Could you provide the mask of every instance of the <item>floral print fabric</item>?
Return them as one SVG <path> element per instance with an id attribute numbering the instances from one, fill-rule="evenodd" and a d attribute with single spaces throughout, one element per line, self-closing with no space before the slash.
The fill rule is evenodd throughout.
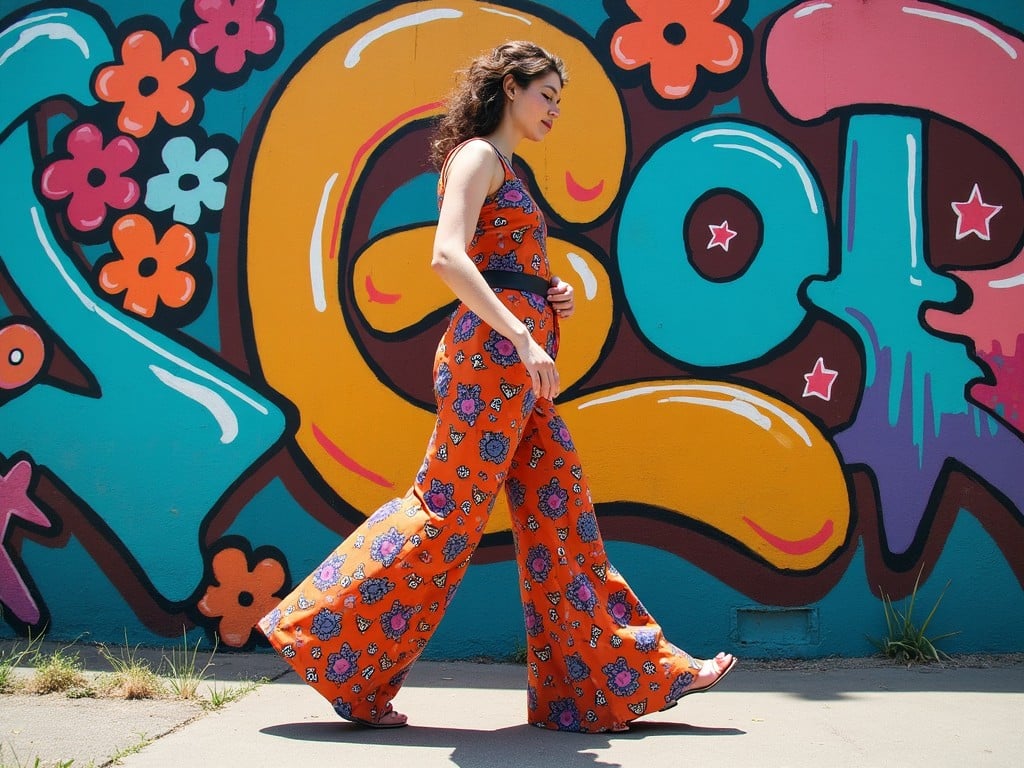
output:
<path id="1" fill-rule="evenodd" d="M 512 344 L 460 304 L 439 346 L 433 368 L 438 419 L 415 483 L 404 497 L 387 502 L 334 550 L 282 603 L 261 620 L 259 627 L 293 668 L 331 703 L 341 718 L 372 720 L 383 714 L 444 614 L 480 540 L 497 494 L 504 488 L 510 504 L 528 646 L 527 705 L 529 722 L 552 730 L 603 731 L 674 702 L 695 679 L 700 663 L 664 640 L 661 630 L 607 559 L 581 463 L 565 425 L 551 400 L 535 400 L 527 373 Z M 497 193 L 486 200 L 468 253 L 484 269 L 496 253 L 518 270 L 549 277 L 543 217 L 507 163 L 506 180 Z M 519 291 L 498 289 L 497 296 L 524 321 L 538 342 L 557 352 L 558 323 L 550 307 Z"/>

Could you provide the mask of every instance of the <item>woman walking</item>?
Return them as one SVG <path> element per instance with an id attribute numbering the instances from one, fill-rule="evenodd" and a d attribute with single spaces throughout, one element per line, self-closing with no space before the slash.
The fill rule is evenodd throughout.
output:
<path id="1" fill-rule="evenodd" d="M 631 719 L 675 705 L 682 696 L 712 688 L 737 662 L 729 653 L 699 661 L 672 645 L 607 558 L 580 460 L 553 401 L 559 395 L 557 356 L 560 322 L 574 314 L 573 287 L 549 273 L 544 217 L 515 173 L 510 158 L 521 139 L 541 141 L 557 122 L 566 74 L 562 61 L 533 43 L 509 42 L 471 62 L 434 137 L 433 155 L 440 168 L 438 221 L 431 265 L 460 301 L 439 346 L 433 367 L 437 422 L 415 481 L 405 496 L 388 502 L 367 519 L 259 625 L 272 644 L 344 719 L 375 727 L 398 727 L 407 723 L 391 702 L 443 615 L 480 540 L 496 495 L 504 488 L 509 501 L 528 643 L 528 721 L 550 729 L 591 732 L 626 730 Z"/>

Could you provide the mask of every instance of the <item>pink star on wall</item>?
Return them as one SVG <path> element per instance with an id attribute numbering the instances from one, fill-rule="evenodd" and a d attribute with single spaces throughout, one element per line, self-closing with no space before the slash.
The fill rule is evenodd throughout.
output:
<path id="1" fill-rule="evenodd" d="M 7 606 L 20 620 L 28 624 L 39 622 L 40 612 L 4 543 L 12 516 L 48 529 L 51 524 L 45 515 L 28 496 L 28 489 L 32 476 L 32 465 L 26 459 L 16 463 L 6 475 L 0 475 L 0 603 Z"/>
<path id="2" fill-rule="evenodd" d="M 708 225 L 711 232 L 711 238 L 707 246 L 707 250 L 717 246 L 728 252 L 731 240 L 737 236 L 738 232 L 730 229 L 727 219 L 719 225 Z"/>
<path id="3" fill-rule="evenodd" d="M 961 202 L 952 202 L 951 206 L 957 216 L 956 239 L 960 240 L 973 233 L 981 239 L 986 241 L 990 240 L 990 221 L 1004 206 L 988 204 L 983 201 L 979 189 L 979 185 L 975 183 L 971 194 L 968 200 Z"/>
<path id="4" fill-rule="evenodd" d="M 830 401 L 833 384 L 838 376 L 838 371 L 829 369 L 825 365 L 822 357 L 819 357 L 816 362 L 812 371 L 803 375 L 806 382 L 802 397 L 816 396 L 826 401 Z"/>

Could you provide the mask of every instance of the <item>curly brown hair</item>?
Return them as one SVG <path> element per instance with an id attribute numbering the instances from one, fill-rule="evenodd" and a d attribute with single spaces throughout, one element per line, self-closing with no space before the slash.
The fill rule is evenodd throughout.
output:
<path id="1" fill-rule="evenodd" d="M 431 145 L 430 159 L 439 170 L 450 151 L 462 142 L 474 137 L 485 136 L 493 132 L 500 123 L 506 99 L 503 83 L 505 77 L 510 74 L 520 86 L 525 88 L 531 81 L 551 71 L 557 73 L 563 85 L 569 81 L 564 61 L 532 42 L 519 40 L 507 42 L 473 60 L 465 70 L 460 71 L 456 87 L 446 100 L 446 113 L 438 122 Z"/>

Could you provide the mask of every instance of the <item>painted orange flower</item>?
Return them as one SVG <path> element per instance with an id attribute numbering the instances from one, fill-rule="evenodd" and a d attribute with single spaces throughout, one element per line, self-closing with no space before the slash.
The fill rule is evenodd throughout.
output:
<path id="1" fill-rule="evenodd" d="M 737 68 L 743 59 L 743 38 L 735 28 L 716 20 L 730 6 L 731 0 L 688 0 L 684 2 L 661 0 L 627 0 L 627 4 L 639 19 L 618 28 L 611 39 L 611 54 L 617 65 L 630 71 L 649 64 L 651 83 L 658 94 L 667 99 L 682 99 L 691 94 L 697 81 L 698 66 L 714 74 L 724 74 Z"/>
<path id="2" fill-rule="evenodd" d="M 192 258 L 196 251 L 196 238 L 189 228 L 175 223 L 158 241 L 152 223 L 143 216 L 135 214 L 120 217 L 113 227 L 112 240 L 120 257 L 106 262 L 100 269 L 98 281 L 100 288 L 112 296 L 125 292 L 123 308 L 144 317 L 153 317 L 160 303 L 172 308 L 184 307 L 196 292 L 196 279 L 191 273 L 177 268 Z"/>
<path id="3" fill-rule="evenodd" d="M 256 623 L 276 606 L 280 598 L 273 595 L 285 584 L 285 570 L 277 559 L 267 557 L 250 569 L 246 553 L 236 548 L 225 548 L 217 553 L 212 559 L 213 581 L 207 588 L 197 607 L 206 617 L 219 618 L 218 634 L 223 642 L 232 647 L 242 647 L 247 643 Z"/>
<path id="4" fill-rule="evenodd" d="M 122 45 L 121 51 L 122 63 L 103 67 L 96 76 L 95 89 L 98 97 L 104 101 L 124 104 L 117 119 L 120 131 L 142 138 L 152 131 L 159 115 L 171 126 L 181 125 L 189 120 L 195 109 L 195 101 L 191 94 L 180 88 L 196 74 L 195 54 L 186 49 L 174 50 L 164 58 L 160 38 L 150 30 L 141 30 L 128 36 Z"/>

